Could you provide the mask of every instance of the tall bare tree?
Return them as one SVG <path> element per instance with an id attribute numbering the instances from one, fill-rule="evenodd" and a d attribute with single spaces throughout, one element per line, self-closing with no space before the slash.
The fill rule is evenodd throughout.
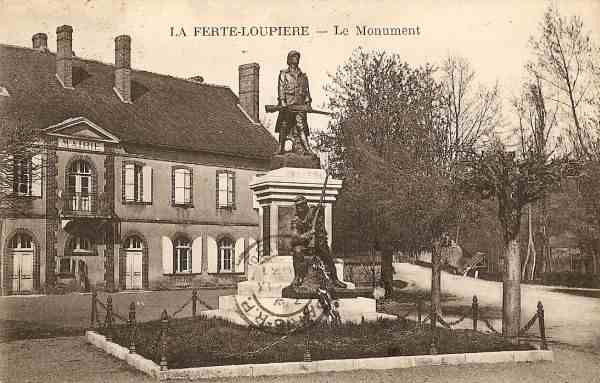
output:
<path id="1" fill-rule="evenodd" d="M 599 72 L 598 63 L 598 49 L 594 45 L 589 33 L 584 30 L 581 18 L 575 15 L 570 18 L 563 17 L 556 8 L 549 7 L 546 11 L 540 26 L 540 36 L 530 38 L 530 43 L 535 59 L 527 65 L 527 69 L 534 77 L 542 80 L 553 91 L 548 93 L 548 98 L 559 105 L 564 115 L 570 123 L 568 131 L 573 143 L 573 148 L 578 157 L 590 160 L 596 156 L 591 148 L 597 144 L 597 129 L 590 118 L 590 107 L 598 95 L 597 89 Z"/>
<path id="2" fill-rule="evenodd" d="M 557 117 L 558 109 L 556 105 L 553 110 L 547 110 L 543 82 L 539 76 L 524 84 L 521 97 L 512 102 L 518 117 L 519 124 L 517 132 L 521 143 L 521 156 L 535 158 L 544 161 L 558 154 L 561 142 L 561 137 L 557 131 L 558 121 Z M 537 202 L 539 215 L 539 228 L 537 237 L 541 239 L 539 260 L 534 240 L 534 235 L 532 215 L 533 209 L 531 204 L 527 204 L 528 222 L 528 240 L 526 257 L 522 267 L 522 278 L 533 279 L 539 263 L 548 264 L 548 239 L 547 226 L 548 220 L 547 195 L 544 193 Z"/>

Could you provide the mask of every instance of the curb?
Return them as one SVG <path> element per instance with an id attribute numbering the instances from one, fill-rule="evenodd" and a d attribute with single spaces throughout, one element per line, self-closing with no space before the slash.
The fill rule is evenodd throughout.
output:
<path id="1" fill-rule="evenodd" d="M 293 362 L 262 364 L 253 364 L 189 368 L 160 371 L 160 367 L 152 361 L 144 358 L 138 354 L 130 353 L 128 349 L 115 343 L 106 341 L 105 337 L 93 331 L 86 331 L 86 337 L 88 342 L 116 357 L 127 362 L 131 366 L 161 381 L 170 379 L 177 380 L 198 380 L 222 378 L 287 375 L 356 370 L 380 370 L 428 366 L 457 365 L 481 363 L 532 362 L 543 361 L 554 361 L 553 351 L 549 350 L 507 351 L 474 353 L 427 355 L 351 359 L 325 360 L 310 362 Z"/>

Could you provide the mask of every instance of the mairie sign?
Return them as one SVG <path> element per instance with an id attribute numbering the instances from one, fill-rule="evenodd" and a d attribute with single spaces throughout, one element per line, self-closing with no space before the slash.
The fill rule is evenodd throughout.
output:
<path id="1" fill-rule="evenodd" d="M 89 151 L 104 152 L 104 143 L 100 142 L 85 140 L 70 138 L 59 138 L 58 142 L 58 146 L 64 148 L 75 149 L 80 150 Z"/>

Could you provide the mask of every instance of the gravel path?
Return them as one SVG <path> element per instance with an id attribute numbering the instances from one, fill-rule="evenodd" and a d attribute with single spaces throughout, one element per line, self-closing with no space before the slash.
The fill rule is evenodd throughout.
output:
<path id="1" fill-rule="evenodd" d="M 600 383 L 600 355 L 592 353 L 585 353 L 567 346 L 555 347 L 555 362 L 519 363 L 433 367 L 423 367 L 407 369 L 372 371 L 360 371 L 275 377 L 241 378 L 229 380 L 215 380 L 211 382 L 305 382 L 309 383 L 332 382 L 346 382 L 350 383 L 371 382 L 455 383 L 501 383 L 512 382 L 527 383 L 534 382 L 557 383 Z M 7 383 L 44 382 L 48 383 L 91 382 L 109 382 L 113 383 L 130 382 L 154 382 L 151 378 L 131 368 L 121 361 L 109 356 L 87 343 L 83 337 L 70 337 L 49 339 L 18 341 L 0 344 L 0 382 Z"/>

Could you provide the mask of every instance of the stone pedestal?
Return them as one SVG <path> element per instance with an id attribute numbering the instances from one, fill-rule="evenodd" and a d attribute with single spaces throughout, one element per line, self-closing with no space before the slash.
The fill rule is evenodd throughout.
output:
<path id="1" fill-rule="evenodd" d="M 294 277 L 293 261 L 290 252 L 291 221 L 295 214 L 294 199 L 299 195 L 303 195 L 312 206 L 319 203 L 326 172 L 321 169 L 295 168 L 280 168 L 254 179 L 250 184 L 259 205 L 259 223 L 261 236 L 258 261 L 248 265 L 248 280 L 238 283 L 237 295 L 219 297 L 219 310 L 204 312 L 207 316 L 227 319 L 242 325 L 275 325 L 281 322 L 293 322 L 301 320 L 303 307 L 308 306 L 313 317 L 320 317 L 322 312 L 317 299 L 282 298 L 282 290 L 291 284 Z M 371 298 L 359 297 L 339 299 L 338 308 L 342 321 L 357 322 L 392 316 L 376 312 L 375 300 Z M 329 178 L 324 199 L 325 225 L 331 247 L 332 219 L 332 208 L 343 181 Z M 343 280 L 343 262 L 336 260 L 336 268 L 339 279 Z M 345 282 L 349 290 L 355 289 L 353 283 Z"/>

